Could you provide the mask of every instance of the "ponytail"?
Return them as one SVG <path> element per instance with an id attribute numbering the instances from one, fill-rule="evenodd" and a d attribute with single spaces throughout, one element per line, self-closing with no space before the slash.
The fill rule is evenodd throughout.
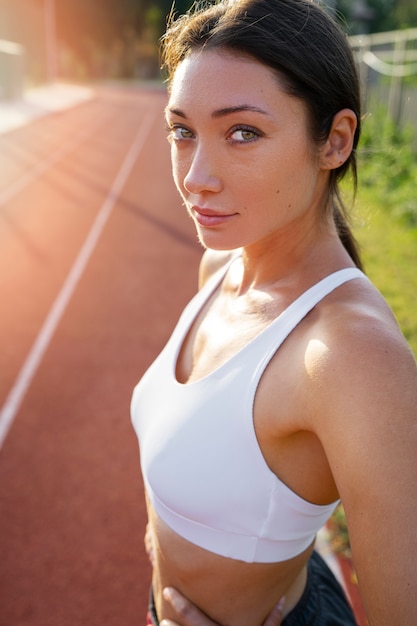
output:
<path id="1" fill-rule="evenodd" d="M 362 272 L 364 268 L 361 258 L 359 245 L 353 234 L 343 209 L 338 203 L 333 203 L 333 217 L 339 237 L 344 247 L 355 264 Z"/>

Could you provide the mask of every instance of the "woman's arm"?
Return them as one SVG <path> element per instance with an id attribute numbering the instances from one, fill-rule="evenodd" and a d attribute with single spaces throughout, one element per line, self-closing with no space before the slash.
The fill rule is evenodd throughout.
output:
<path id="1" fill-rule="evenodd" d="M 316 406 L 315 428 L 324 448 L 346 512 L 353 559 L 361 593 L 370 626 L 415 626 L 417 622 L 417 372 L 415 360 L 398 331 L 375 320 L 371 323 L 348 329 L 349 342 L 345 337 L 329 349 L 319 377 L 320 389 L 317 394 L 321 404 Z"/>

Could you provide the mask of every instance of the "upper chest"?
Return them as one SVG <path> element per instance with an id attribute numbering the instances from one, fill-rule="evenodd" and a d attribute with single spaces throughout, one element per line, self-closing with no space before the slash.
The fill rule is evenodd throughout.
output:
<path id="1" fill-rule="evenodd" d="M 219 290 L 209 299 L 198 313 L 185 336 L 179 351 L 176 367 L 176 376 L 181 383 L 192 382 L 209 375 L 215 370 L 230 360 L 249 344 L 253 342 L 275 321 L 285 305 L 281 302 L 275 301 L 270 295 L 263 293 L 253 293 L 245 297 L 235 298 L 229 293 Z"/>

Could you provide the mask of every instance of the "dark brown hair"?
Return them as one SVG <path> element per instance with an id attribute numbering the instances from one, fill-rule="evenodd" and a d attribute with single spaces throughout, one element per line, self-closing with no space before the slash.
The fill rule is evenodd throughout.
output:
<path id="1" fill-rule="evenodd" d="M 188 54 L 197 49 L 223 49 L 250 56 L 276 72 L 282 86 L 288 94 L 303 100 L 309 113 L 311 138 L 318 144 L 327 140 L 335 114 L 345 108 L 351 109 L 356 115 L 358 123 L 354 138 L 353 149 L 348 160 L 330 173 L 329 204 L 341 241 L 357 266 L 362 267 L 357 244 L 349 227 L 346 209 L 341 197 L 339 183 L 346 173 L 351 169 L 356 192 L 357 180 L 356 150 L 361 128 L 360 86 L 354 60 L 346 35 L 326 11 L 309 0 L 219 0 L 212 3 L 198 3 L 185 15 L 171 21 L 162 40 L 162 61 L 170 82 L 178 65 Z"/>

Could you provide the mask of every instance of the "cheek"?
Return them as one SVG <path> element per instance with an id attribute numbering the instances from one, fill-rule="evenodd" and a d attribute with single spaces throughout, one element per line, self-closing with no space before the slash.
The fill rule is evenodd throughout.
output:
<path id="1" fill-rule="evenodd" d="M 171 157 L 172 173 L 174 182 L 178 190 L 181 191 L 182 187 L 182 181 L 184 180 L 184 176 L 181 169 L 180 164 L 173 148 L 171 151 Z"/>
<path id="2" fill-rule="evenodd" d="M 184 180 L 188 172 L 189 168 L 189 159 L 186 158 L 185 155 L 178 151 L 178 150 L 174 145 L 171 149 L 171 159 L 172 171 L 175 183 L 178 188 L 182 188 Z"/>

